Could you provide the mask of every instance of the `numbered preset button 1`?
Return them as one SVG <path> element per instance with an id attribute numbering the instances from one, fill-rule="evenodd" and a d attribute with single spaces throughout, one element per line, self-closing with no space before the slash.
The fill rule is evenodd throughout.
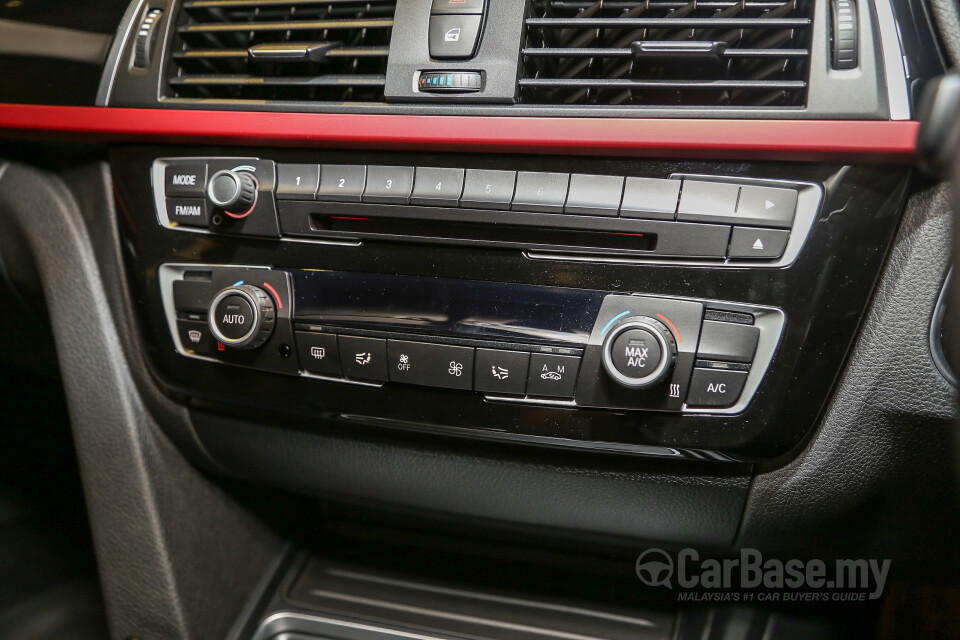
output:
<path id="1" fill-rule="evenodd" d="M 460 206 L 469 208 L 509 210 L 513 196 L 517 178 L 516 171 L 486 170 L 468 169 L 466 172 L 463 193 L 460 200 Z"/>
<path id="2" fill-rule="evenodd" d="M 515 192 L 512 206 L 512 210 L 523 211 L 557 213 L 563 213 L 568 191 L 570 175 L 565 173 L 523 172 L 518 172 Z"/>
<path id="3" fill-rule="evenodd" d="M 367 168 L 363 165 L 331 165 L 325 164 L 321 166 L 320 179 L 320 186 L 317 192 L 317 200 L 348 202 L 360 202 L 365 187 Z"/>
<path id="4" fill-rule="evenodd" d="M 408 204 L 414 180 L 414 168 L 399 166 L 368 166 L 367 171 L 366 185 L 363 194 L 363 201 L 371 203 L 400 204 Z"/>
<path id="5" fill-rule="evenodd" d="M 315 164 L 277 164 L 277 177 L 276 194 L 278 199 L 285 200 L 314 200 L 319 184 L 320 166 Z"/>

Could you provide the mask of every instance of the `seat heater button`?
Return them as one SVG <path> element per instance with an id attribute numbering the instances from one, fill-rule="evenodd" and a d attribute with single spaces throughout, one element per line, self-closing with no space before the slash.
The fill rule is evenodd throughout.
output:
<path id="1" fill-rule="evenodd" d="M 747 372 L 722 369 L 695 368 L 693 373 L 686 401 L 687 405 L 691 407 L 712 407 L 719 408 L 732 406 L 736 403 L 743 389 L 747 376 Z"/>

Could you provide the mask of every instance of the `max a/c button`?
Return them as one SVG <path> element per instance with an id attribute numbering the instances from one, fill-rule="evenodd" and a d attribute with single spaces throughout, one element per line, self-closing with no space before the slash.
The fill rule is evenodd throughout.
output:
<path id="1" fill-rule="evenodd" d="M 692 377 L 686 403 L 689 407 L 713 407 L 720 408 L 734 405 L 742 392 L 747 376 L 747 372 L 724 369 L 695 368 Z"/>

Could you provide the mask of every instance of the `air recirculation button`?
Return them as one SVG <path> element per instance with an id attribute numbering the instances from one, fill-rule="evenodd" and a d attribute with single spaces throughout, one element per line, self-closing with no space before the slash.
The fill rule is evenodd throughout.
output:
<path id="1" fill-rule="evenodd" d="M 626 387 L 639 389 L 653 386 L 667 378 L 673 367 L 676 357 L 676 345 L 672 334 L 663 324 L 652 318 L 642 317 L 632 319 L 617 326 L 606 336 L 603 346 L 603 362 L 606 372 L 619 384 Z"/>

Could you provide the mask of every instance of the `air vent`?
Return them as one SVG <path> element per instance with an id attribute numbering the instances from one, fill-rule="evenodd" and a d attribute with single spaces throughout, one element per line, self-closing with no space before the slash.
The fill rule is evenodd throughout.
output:
<path id="1" fill-rule="evenodd" d="M 763 106 L 801 106 L 805 104 L 812 28 L 812 0 L 770 1 L 727 1 L 611 0 L 589 1 L 567 0 L 534 0 L 532 14 L 526 21 L 526 41 L 523 48 L 524 73 L 520 81 L 521 101 L 530 104 L 695 106 L 728 107 Z"/>
<path id="2" fill-rule="evenodd" d="M 179 98 L 347 102 L 382 102 L 388 51 L 396 0 L 186 0 L 182 5 L 171 52 L 169 87 L 173 96 Z"/>

